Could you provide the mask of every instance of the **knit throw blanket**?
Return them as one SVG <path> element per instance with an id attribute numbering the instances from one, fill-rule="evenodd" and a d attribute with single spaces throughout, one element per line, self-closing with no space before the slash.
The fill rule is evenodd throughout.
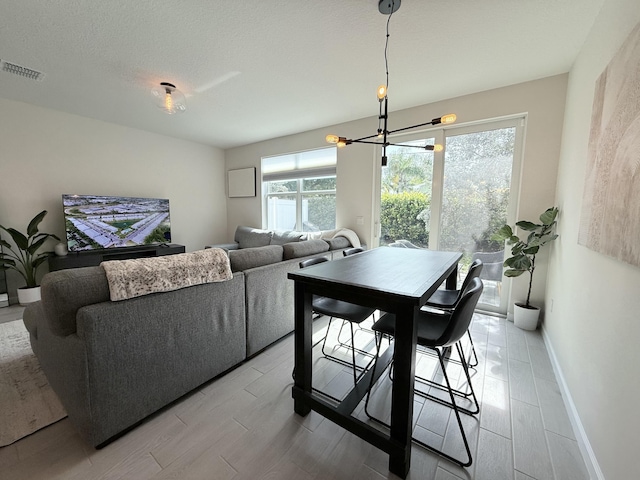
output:
<path id="1" fill-rule="evenodd" d="M 232 276 L 229 259 L 223 250 L 218 248 L 211 248 L 204 250 L 188 253 L 136 259 L 107 261 L 101 263 L 108 280 L 111 301 L 118 301 L 158 292 L 166 292 L 200 284 L 230 280 Z"/>

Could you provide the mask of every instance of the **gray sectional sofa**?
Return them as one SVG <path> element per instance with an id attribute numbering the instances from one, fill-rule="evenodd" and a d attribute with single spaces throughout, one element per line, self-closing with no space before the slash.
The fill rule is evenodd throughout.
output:
<path id="1" fill-rule="evenodd" d="M 301 260 L 321 255 L 331 259 L 341 257 L 343 248 L 334 248 L 324 239 L 247 248 L 228 252 L 233 275 L 230 280 L 199 285 L 112 302 L 104 267 L 90 267 L 57 271 L 46 274 L 41 284 L 42 300 L 28 306 L 24 313 L 24 322 L 30 334 L 32 347 L 48 380 L 67 411 L 69 418 L 84 439 L 93 446 L 100 447 L 134 426 L 149 415 L 259 352 L 294 329 L 293 283 L 287 279 L 287 273 L 296 269 Z"/>
<path id="2" fill-rule="evenodd" d="M 311 232 L 304 232 L 288 230 L 269 230 L 261 229 L 245 226 L 238 226 L 235 231 L 233 243 L 208 245 L 204 248 L 218 247 L 228 251 L 249 248 L 262 247 L 272 245 L 283 245 L 288 243 L 299 242 L 318 239 L 322 239 L 329 243 L 331 250 L 348 248 L 349 246 L 358 247 L 362 246 L 358 237 L 353 231 L 344 228 L 325 231 Z"/>

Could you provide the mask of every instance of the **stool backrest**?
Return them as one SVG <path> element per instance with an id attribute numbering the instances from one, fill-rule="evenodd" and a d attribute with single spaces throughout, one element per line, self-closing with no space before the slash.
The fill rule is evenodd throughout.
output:
<path id="1" fill-rule="evenodd" d="M 330 261 L 325 257 L 316 257 L 310 259 L 304 260 L 300 262 L 299 263 L 299 267 L 302 268 L 308 267 L 314 265 L 325 262 Z"/>
<path id="2" fill-rule="evenodd" d="M 461 294 L 466 290 L 469 284 L 473 278 L 480 277 L 481 273 L 483 269 L 483 262 L 479 259 L 475 259 L 471 264 L 469 268 L 466 276 L 461 287 Z"/>
<path id="3" fill-rule="evenodd" d="M 466 289 L 462 292 L 462 297 L 453 311 L 451 318 L 447 327 L 439 339 L 435 342 L 437 346 L 446 346 L 454 344 L 467 332 L 473 316 L 474 310 L 483 291 L 483 283 L 479 278 L 475 277 L 469 283 Z"/>

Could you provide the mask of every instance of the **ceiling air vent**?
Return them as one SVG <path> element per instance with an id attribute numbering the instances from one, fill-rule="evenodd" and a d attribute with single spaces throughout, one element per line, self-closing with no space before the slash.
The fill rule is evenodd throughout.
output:
<path id="1" fill-rule="evenodd" d="M 12 63 L 6 61 L 0 60 L 1 70 L 5 72 L 10 73 L 38 81 L 41 81 L 45 75 L 43 73 L 29 68 Z"/>

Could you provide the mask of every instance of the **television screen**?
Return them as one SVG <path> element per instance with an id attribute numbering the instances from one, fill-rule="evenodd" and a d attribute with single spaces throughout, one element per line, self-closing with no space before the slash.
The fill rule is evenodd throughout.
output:
<path id="1" fill-rule="evenodd" d="M 86 195 L 74 195 L 62 194 L 67 242 L 69 251 L 82 251 L 122 247 L 130 247 L 171 242 L 169 203 L 169 199 L 164 199 Z"/>

